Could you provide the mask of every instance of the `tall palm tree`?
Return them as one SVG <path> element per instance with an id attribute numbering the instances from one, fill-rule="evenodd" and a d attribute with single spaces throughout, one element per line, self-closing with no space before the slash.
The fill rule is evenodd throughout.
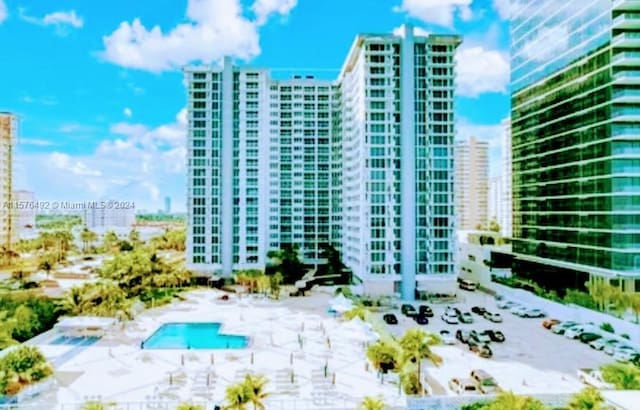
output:
<path id="1" fill-rule="evenodd" d="M 88 229 L 85 225 L 80 233 L 80 240 L 82 241 L 83 245 L 83 252 L 88 252 L 88 250 L 91 244 L 97 240 L 97 234 L 89 229 Z"/>
<path id="2" fill-rule="evenodd" d="M 635 319 L 636 323 L 640 323 L 640 293 L 634 293 L 629 296 L 629 307 L 634 315 L 635 315 Z"/>
<path id="3" fill-rule="evenodd" d="M 385 402 L 383 401 L 382 397 L 365 396 L 359 406 L 357 410 L 386 410 L 387 406 Z"/>
<path id="4" fill-rule="evenodd" d="M 243 383 L 239 383 L 230 385 L 226 388 L 225 395 L 225 399 L 227 403 L 227 406 L 225 406 L 225 410 L 247 410 L 247 405 L 250 401 L 249 395 Z"/>
<path id="5" fill-rule="evenodd" d="M 268 397 L 269 393 L 265 391 L 265 387 L 268 381 L 264 376 L 260 375 L 256 375 L 246 374 L 244 380 L 243 385 L 248 395 L 249 400 L 253 405 L 253 410 L 265 410 L 266 408 L 264 402 L 264 400 Z"/>
<path id="6" fill-rule="evenodd" d="M 567 407 L 568 410 L 604 410 L 607 408 L 605 404 L 605 399 L 598 390 L 592 387 L 588 387 L 573 395 Z"/>
<path id="7" fill-rule="evenodd" d="M 84 291 L 82 287 L 76 286 L 71 288 L 65 293 L 64 297 L 57 302 L 57 306 L 60 311 L 66 314 L 74 316 L 81 314 L 84 306 Z"/>
<path id="8" fill-rule="evenodd" d="M 431 347 L 440 343 L 439 337 L 433 334 L 428 334 L 421 329 L 417 328 L 413 328 L 406 331 L 399 341 L 399 343 L 402 348 L 401 362 L 406 364 L 408 362 L 416 364 L 417 370 L 417 376 L 419 384 L 421 384 L 421 363 L 422 359 L 430 359 L 434 364 L 438 365 L 443 361 L 440 357 L 431 351 Z"/>

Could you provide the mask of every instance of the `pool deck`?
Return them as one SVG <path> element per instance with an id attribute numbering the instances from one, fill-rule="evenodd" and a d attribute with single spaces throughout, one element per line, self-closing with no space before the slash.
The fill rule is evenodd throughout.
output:
<path id="1" fill-rule="evenodd" d="M 48 344 L 45 339 L 38 345 L 55 364 L 59 388 L 36 401 L 52 403 L 73 403 L 96 397 L 106 401 L 132 402 L 150 400 L 190 400 L 222 403 L 227 385 L 243 378 L 246 373 L 263 374 L 268 380 L 269 400 L 275 402 L 305 401 L 309 408 L 324 408 L 328 405 L 347 404 L 354 408 L 364 395 L 382 395 L 389 405 L 404 405 L 405 397 L 399 394 L 397 385 L 387 383 L 381 384 L 375 372 L 366 368 L 365 348 L 366 332 L 351 323 L 338 320 L 326 312 L 331 294 L 316 292 L 304 298 L 289 298 L 279 301 L 245 296 L 239 299 L 233 294 L 228 301 L 219 300 L 222 291 L 201 289 L 186 293 L 186 301 L 144 311 L 134 320 L 91 345 L 69 346 Z M 139 345 L 163 324 L 178 322 L 222 322 L 221 333 L 249 336 L 252 340 L 246 349 L 194 350 L 162 349 L 142 350 Z"/>

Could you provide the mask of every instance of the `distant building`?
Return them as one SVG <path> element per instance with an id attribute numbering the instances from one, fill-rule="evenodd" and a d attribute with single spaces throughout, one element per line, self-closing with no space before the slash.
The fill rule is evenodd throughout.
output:
<path id="1" fill-rule="evenodd" d="M 488 199 L 489 167 L 488 159 L 489 145 L 487 141 L 480 141 L 473 136 L 466 140 L 456 141 L 455 150 L 455 196 L 457 223 L 456 228 L 460 230 L 471 230 L 476 229 L 480 226 L 486 226 L 488 222 L 488 211 L 487 207 Z"/>
<path id="2" fill-rule="evenodd" d="M 164 213 L 167 214 L 171 214 L 171 198 L 168 196 L 167 195 L 164 199 Z"/>
<path id="3" fill-rule="evenodd" d="M 490 177 L 488 195 L 488 221 L 495 220 L 500 224 L 501 232 L 503 228 L 500 222 L 505 212 L 504 189 L 504 179 L 502 175 Z"/>
<path id="4" fill-rule="evenodd" d="M 0 246 L 6 249 L 10 249 L 13 243 L 17 240 L 17 236 L 13 228 L 13 220 L 12 213 L 15 207 L 14 206 L 12 195 L 13 179 L 13 151 L 17 135 L 17 128 L 18 124 L 17 117 L 13 114 L 6 112 L 0 112 Z"/>
<path id="5" fill-rule="evenodd" d="M 37 213 L 35 193 L 30 191 L 22 190 L 13 191 L 13 201 L 19 205 L 16 209 L 13 210 L 13 228 L 16 235 L 20 238 L 28 237 L 32 235 L 36 226 L 36 213 Z"/>
<path id="6" fill-rule="evenodd" d="M 511 266 L 513 258 L 510 245 L 508 239 L 496 232 L 475 231 L 458 231 L 457 253 L 459 274 L 461 278 L 468 279 L 485 286 L 491 282 L 492 276 L 503 277 L 511 277 Z"/>
<path id="7" fill-rule="evenodd" d="M 135 221 L 135 207 L 115 208 L 93 207 L 82 210 L 81 215 L 83 219 L 83 223 L 90 229 L 100 228 L 121 227 L 130 227 L 134 225 Z"/>

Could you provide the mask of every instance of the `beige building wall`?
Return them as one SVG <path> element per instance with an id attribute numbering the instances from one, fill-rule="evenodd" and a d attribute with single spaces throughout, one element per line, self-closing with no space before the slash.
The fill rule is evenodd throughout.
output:
<path id="1" fill-rule="evenodd" d="M 0 112 L 0 246 L 10 250 L 12 245 L 18 239 L 13 228 L 12 207 L 13 153 L 13 149 L 17 132 L 17 117 L 10 113 Z"/>
<path id="2" fill-rule="evenodd" d="M 34 232 L 36 225 L 36 212 L 37 210 L 35 206 L 36 202 L 35 193 L 30 191 L 22 190 L 13 191 L 13 202 L 19 204 L 18 208 L 13 210 L 14 234 L 18 236 L 18 238 L 22 238 L 31 234 Z"/>
<path id="3" fill-rule="evenodd" d="M 486 225 L 488 221 L 488 201 L 489 167 L 488 159 L 489 151 L 489 146 L 488 142 L 477 140 L 474 136 L 468 139 L 457 141 L 455 148 L 455 189 L 457 230 L 470 230 L 477 229 L 478 225 Z"/>

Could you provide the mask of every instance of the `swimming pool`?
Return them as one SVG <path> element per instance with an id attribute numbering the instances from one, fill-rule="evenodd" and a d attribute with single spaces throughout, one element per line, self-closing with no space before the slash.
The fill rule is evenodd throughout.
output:
<path id="1" fill-rule="evenodd" d="M 143 343 L 142 348 L 147 349 L 239 349 L 246 348 L 249 343 L 249 338 L 241 335 L 229 335 L 220 333 L 221 323 L 168 323 L 163 325 L 159 328 Z"/>

